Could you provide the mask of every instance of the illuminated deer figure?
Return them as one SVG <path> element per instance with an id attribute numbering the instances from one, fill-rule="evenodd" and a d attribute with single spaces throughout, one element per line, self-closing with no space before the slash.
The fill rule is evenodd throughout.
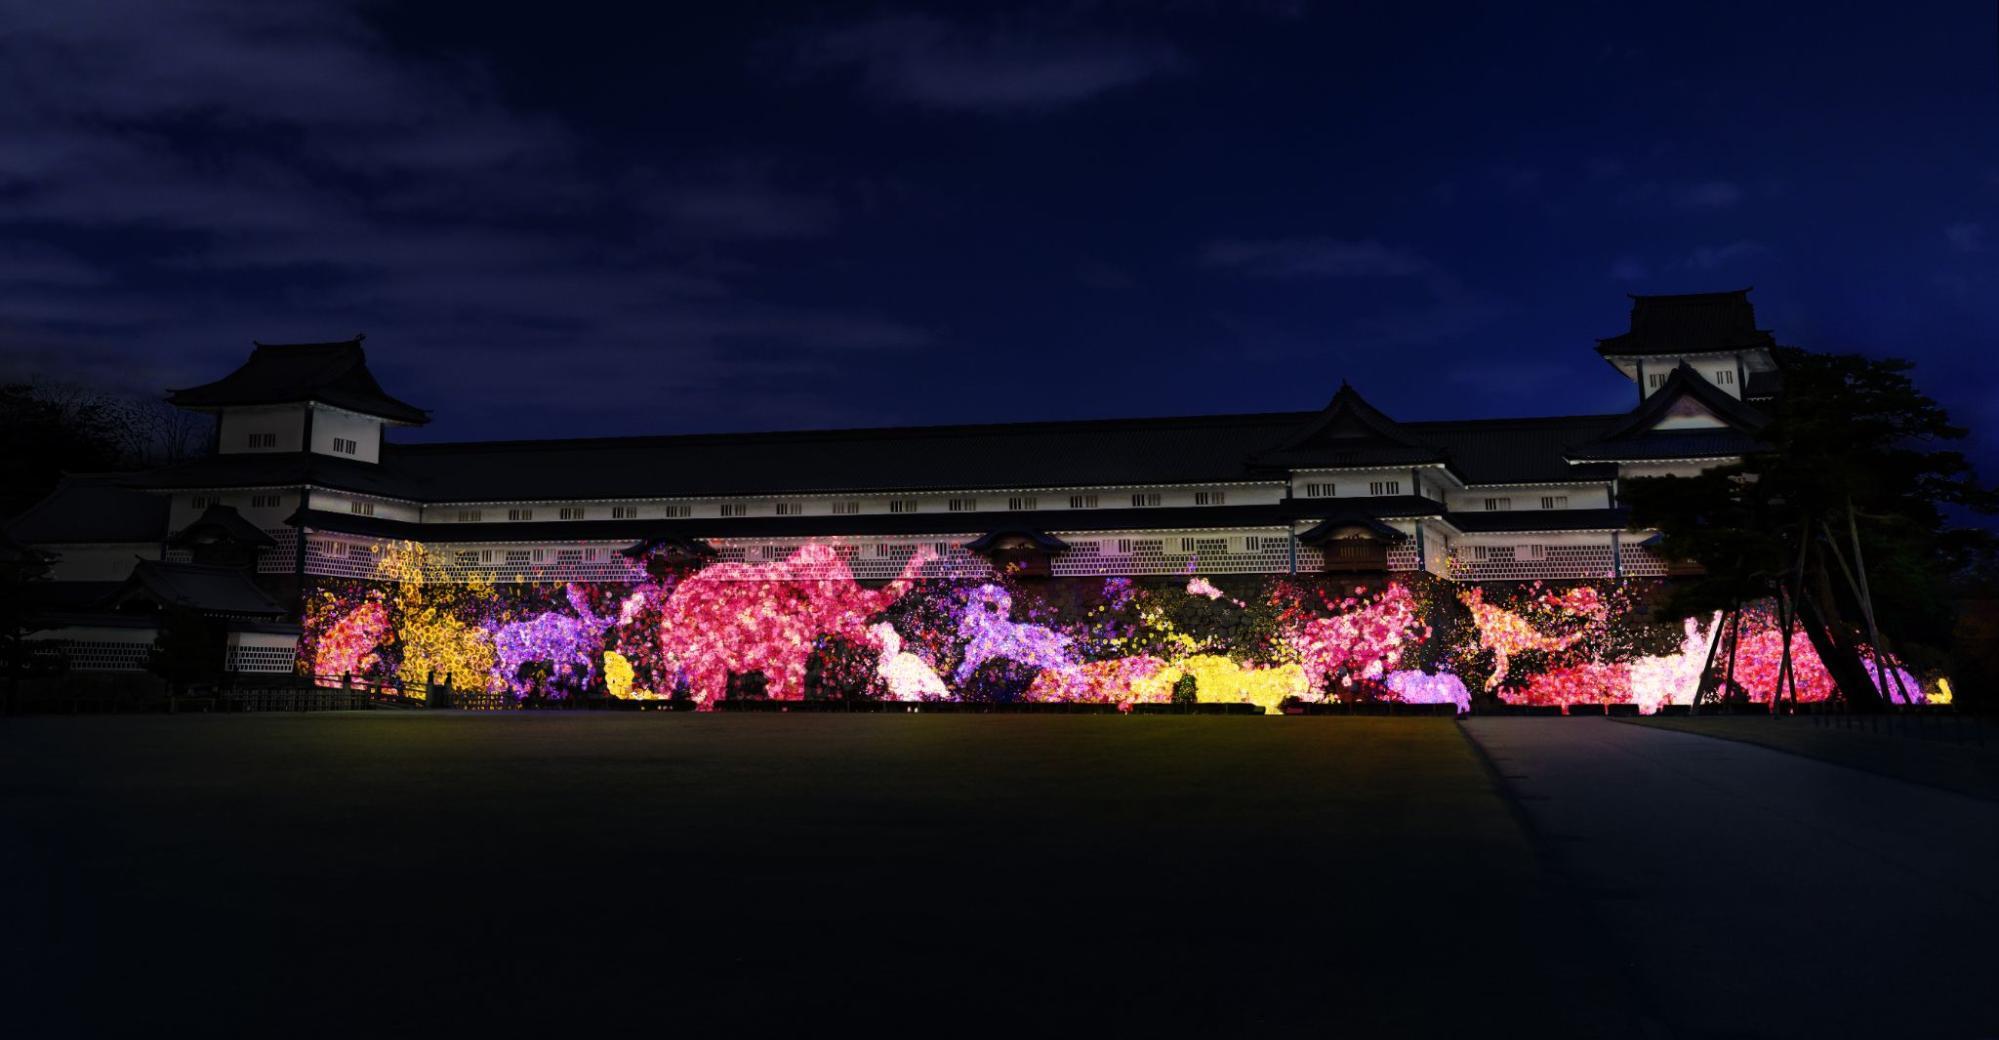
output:
<path id="1" fill-rule="evenodd" d="M 863 589 L 833 547 L 813 542 L 800 547 L 787 559 L 767 564 L 725 563 L 711 565 L 683 580 L 663 606 L 658 640 L 663 656 L 677 664 L 686 676 L 694 701 L 709 709 L 723 697 L 729 674 L 763 673 L 769 698 L 796 699 L 803 697 L 806 662 L 817 639 L 839 637 L 879 652 L 883 649 L 879 632 L 869 630 L 868 619 L 898 600 L 918 578 L 923 567 L 938 557 L 927 545 L 914 553 L 898 577 L 880 589 Z"/>
<path id="2" fill-rule="evenodd" d="M 1065 668 L 1074 664 L 1069 638 L 1041 625 L 1018 623 L 1010 620 L 1012 601 L 1009 593 L 997 585 L 983 585 L 973 589 L 959 618 L 959 634 L 967 638 L 963 660 L 953 674 L 955 680 L 963 682 L 988 660 L 996 658 L 1008 659 L 1040 669 Z"/>
<path id="3" fill-rule="evenodd" d="M 553 611 L 504 625 L 494 632 L 495 668 L 494 676 L 516 694 L 527 694 L 530 688 L 517 676 L 521 666 L 532 661 L 546 661 L 558 672 L 569 672 L 580 662 L 587 683 L 596 676 L 596 663 L 604 632 L 623 618 L 628 618 L 636 606 L 636 597 L 627 600 L 617 617 L 595 615 L 580 586 L 572 584 L 567 587 L 567 598 L 577 617 Z"/>

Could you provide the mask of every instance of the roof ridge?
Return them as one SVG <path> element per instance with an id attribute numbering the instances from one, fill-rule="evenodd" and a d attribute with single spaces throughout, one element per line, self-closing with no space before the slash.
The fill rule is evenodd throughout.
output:
<path id="1" fill-rule="evenodd" d="M 1144 427 L 1182 423 L 1245 423 L 1294 421 L 1308 418 L 1317 412 L 1263 412 L 1160 416 L 894 426 L 818 428 L 814 429 L 621 435 L 571 438 L 524 438 L 500 440 L 391 442 L 387 445 L 399 451 L 447 449 L 484 449 L 526 447 L 575 447 L 591 445 L 744 440 L 860 439 L 880 435 L 945 436 L 989 432 L 1067 431 L 1080 428 L 1128 426 Z"/>

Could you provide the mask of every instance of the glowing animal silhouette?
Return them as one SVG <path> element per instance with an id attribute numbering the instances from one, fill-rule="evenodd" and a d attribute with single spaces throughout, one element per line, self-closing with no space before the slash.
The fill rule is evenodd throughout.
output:
<path id="1" fill-rule="evenodd" d="M 995 658 L 1011 660 L 1043 669 L 1065 667 L 1074 664 L 1069 638 L 1041 625 L 1017 623 L 1010 620 L 1011 596 L 1005 589 L 994 585 L 981 585 L 971 591 L 959 620 L 959 634 L 968 639 L 963 660 L 953 674 L 955 681 L 963 682 L 987 661 Z"/>
<path id="2" fill-rule="evenodd" d="M 314 660 L 315 675 L 329 678 L 358 677 L 368 673 L 379 661 L 377 650 L 390 634 L 389 612 L 379 593 L 371 593 L 365 601 L 327 629 L 319 639 Z"/>
<path id="3" fill-rule="evenodd" d="M 876 591 L 860 587 L 834 547 L 812 542 L 799 548 L 787 559 L 767 564 L 724 563 L 711 565 L 681 581 L 671 597 L 661 605 L 660 652 L 685 674 L 693 700 L 707 709 L 724 695 L 729 675 L 760 671 L 766 679 L 766 694 L 773 699 L 802 699 L 806 664 L 816 640 L 833 635 L 880 651 L 879 632 L 869 630 L 868 619 L 902 596 L 936 555 L 928 546 L 911 556 L 899 577 Z"/>
<path id="4" fill-rule="evenodd" d="M 1510 655 L 1528 651 L 1559 652 L 1576 643 L 1586 634 L 1581 631 L 1559 636 L 1548 636 L 1536 630 L 1519 614 L 1484 602 L 1481 588 L 1474 587 L 1460 592 L 1460 599 L 1471 612 L 1479 633 L 1479 644 L 1494 653 L 1494 671 L 1485 686 L 1490 691 L 1504 681 L 1508 673 Z"/>
<path id="5" fill-rule="evenodd" d="M 586 682 L 596 676 L 596 662 L 604 632 L 618 621 L 618 617 L 595 614 L 580 586 L 572 584 L 567 589 L 567 598 L 577 617 L 552 611 L 500 626 L 493 635 L 495 655 L 494 678 L 519 695 L 529 692 L 529 684 L 520 679 L 518 673 L 522 665 L 535 661 L 547 661 L 558 675 L 572 673 L 580 663 Z M 636 606 L 628 599 L 619 616 L 626 616 Z"/>
<path id="6" fill-rule="evenodd" d="M 882 650 L 876 672 L 894 699 L 901 701 L 947 700 L 951 693 L 927 660 L 916 654 L 903 651 L 901 637 L 890 624 L 883 622 L 869 627 Z"/>

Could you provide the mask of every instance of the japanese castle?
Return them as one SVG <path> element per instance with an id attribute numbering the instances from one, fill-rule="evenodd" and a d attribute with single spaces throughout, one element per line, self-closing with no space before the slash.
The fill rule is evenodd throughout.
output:
<path id="1" fill-rule="evenodd" d="M 439 550 L 453 574 L 547 583 L 641 581 L 648 553 L 751 562 L 786 558 L 804 543 L 829 544 L 859 580 L 888 580 L 925 544 L 939 556 L 924 573 L 968 577 L 1001 567 L 1046 577 L 1425 572 L 1461 582 L 1661 576 L 1670 570 L 1618 505 L 1621 479 L 1697 472 L 1758 450 L 1764 405 L 1780 391 L 1771 333 L 1757 328 L 1748 291 L 1633 297 L 1628 330 L 1597 342 L 1597 351 L 1632 387 L 1632 410 L 1618 414 L 1400 423 L 1343 384 L 1319 411 L 774 433 L 401 444 L 389 429 L 427 424 L 428 413 L 389 394 L 369 371 L 362 341 L 257 346 L 242 367 L 211 383 L 171 392 L 173 404 L 217 417 L 213 452 L 196 460 L 140 474 L 76 475 L 6 528 L 7 542 L 52 556 L 51 581 L 35 583 L 50 626 L 34 637 L 66 644 L 74 669 L 138 669 L 154 636 L 147 608 L 182 607 L 229 619 L 232 668 L 291 671 L 302 592 L 317 578 L 372 578 L 381 543 L 411 539 Z"/>

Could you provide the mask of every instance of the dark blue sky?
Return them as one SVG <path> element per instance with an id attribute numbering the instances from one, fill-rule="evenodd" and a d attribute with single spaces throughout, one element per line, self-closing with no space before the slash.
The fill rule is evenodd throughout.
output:
<path id="1" fill-rule="evenodd" d="M 1590 349 L 1625 324 L 1626 294 L 1754 287 L 1760 319 L 1789 344 L 1911 356 L 1925 385 L 1976 430 L 1987 475 L 1999 465 L 1999 135 L 1994 9 L 1988 4 L 1482 5 L 1076 3 L 984 14 L 984 5 L 570 4 L 185 4 L 4 1 L 0 16 L 0 331 L 7 367 L 153 389 L 208 380 L 239 362 L 250 342 L 335 338 L 366 330 L 372 362 L 393 391 L 437 414 L 425 438 L 574 435 L 1315 408 L 1346 378 L 1389 413 L 1410 419 L 1623 409 L 1632 392 Z"/>

